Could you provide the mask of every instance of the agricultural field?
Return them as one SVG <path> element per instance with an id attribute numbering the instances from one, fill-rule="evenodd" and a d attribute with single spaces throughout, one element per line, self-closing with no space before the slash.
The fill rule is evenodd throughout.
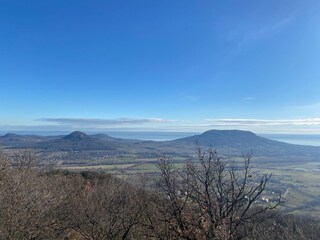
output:
<path id="1" fill-rule="evenodd" d="M 301 215 L 306 215 L 316 217 L 320 217 L 320 163 L 316 162 L 298 163 L 298 162 L 282 164 L 266 163 L 267 162 L 262 163 L 253 157 L 251 172 L 258 177 L 264 174 L 272 174 L 266 191 L 263 197 L 269 200 L 277 198 L 280 192 L 285 201 L 281 208 L 286 212 Z M 118 176 L 126 176 L 132 178 L 145 174 L 148 175 L 153 175 L 158 173 L 157 163 L 157 159 L 140 159 L 134 163 L 129 163 L 128 158 L 125 161 L 111 164 L 102 164 L 81 166 L 73 165 L 63 165 L 61 169 L 73 171 L 99 171 L 112 174 Z M 183 167 L 183 158 L 178 159 L 173 159 L 173 166 L 178 169 Z M 241 158 L 234 158 L 233 160 L 240 166 Z"/>

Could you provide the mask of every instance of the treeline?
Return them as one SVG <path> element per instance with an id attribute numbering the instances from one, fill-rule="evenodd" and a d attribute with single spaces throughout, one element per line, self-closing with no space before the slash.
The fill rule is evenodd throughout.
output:
<path id="1" fill-rule="evenodd" d="M 24 152 L 9 156 L 0 152 L 0 239 L 140 239 L 253 239 L 319 239 L 320 233 L 320 224 L 310 219 L 300 219 L 290 216 L 283 216 L 276 208 L 281 202 L 281 195 L 279 201 L 268 205 L 260 204 L 259 200 L 271 176 L 263 176 L 258 179 L 250 171 L 250 156 L 245 157 L 243 165 L 236 164 L 218 156 L 216 152 L 212 150 L 203 153 L 199 147 L 197 154 L 197 159 L 186 161 L 184 168 L 177 171 L 167 158 L 159 159 L 159 175 L 154 179 L 141 178 L 141 183 L 135 184 L 107 174 L 91 172 L 76 173 L 59 170 L 41 169 L 34 164 L 35 157 L 30 153 Z"/>

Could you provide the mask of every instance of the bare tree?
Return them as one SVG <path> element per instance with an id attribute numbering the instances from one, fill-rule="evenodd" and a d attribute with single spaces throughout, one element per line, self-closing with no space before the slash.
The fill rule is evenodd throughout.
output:
<path id="1" fill-rule="evenodd" d="M 34 156 L 29 152 L 20 152 L 10 156 L 0 153 L 0 235 L 0 239 L 55 239 L 64 238 L 67 229 L 66 228 L 65 220 L 68 213 L 66 212 L 65 205 L 69 196 L 72 195 L 72 186 L 71 181 L 62 175 L 52 175 L 50 176 L 46 173 L 34 168 Z"/>
<path id="2" fill-rule="evenodd" d="M 216 151 L 210 149 L 204 153 L 199 146 L 197 149 L 197 161 L 189 160 L 185 163 L 185 167 L 182 171 L 174 170 L 172 164 L 165 158 L 159 160 L 159 167 L 161 175 L 157 183 L 157 188 L 159 192 L 163 194 L 163 200 L 158 202 L 159 220 L 166 225 L 167 229 L 171 230 L 175 234 L 174 238 L 179 239 L 243 239 L 246 235 L 246 231 L 243 230 L 251 220 L 267 211 L 275 208 L 280 204 L 281 200 L 280 195 L 277 202 L 273 204 L 258 205 L 257 203 L 265 189 L 271 175 L 263 175 L 260 179 L 256 179 L 251 172 L 249 167 L 251 159 L 250 155 L 245 156 L 242 167 L 237 164 L 219 156 Z"/>
<path id="3" fill-rule="evenodd" d="M 72 212 L 71 216 L 78 216 L 70 220 L 73 224 L 72 228 L 77 235 L 89 240 L 110 239 L 132 239 L 132 232 L 139 223 L 142 207 L 139 203 L 140 194 L 142 194 L 140 190 L 133 187 L 116 177 L 107 175 L 101 179 L 97 178 L 92 181 L 85 181 L 73 200 Z"/>

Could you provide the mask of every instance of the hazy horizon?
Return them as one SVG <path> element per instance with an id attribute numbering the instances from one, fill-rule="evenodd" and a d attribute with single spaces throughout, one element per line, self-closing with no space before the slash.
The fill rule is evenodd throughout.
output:
<path id="1" fill-rule="evenodd" d="M 147 140 L 158 141 L 168 141 L 200 134 L 203 132 L 151 132 L 137 132 L 115 131 L 106 131 L 108 132 L 100 131 L 86 131 L 84 132 L 90 135 L 97 134 L 106 134 L 112 137 L 127 139 Z M 320 134 L 274 134 L 258 133 L 254 133 L 259 136 L 274 140 L 288 143 L 301 145 L 320 146 Z M 0 131 L 0 137 L 8 133 L 12 133 L 24 135 L 29 135 L 52 136 L 67 135 L 71 133 L 70 131 L 53 131 L 49 132 L 39 131 L 41 132 L 33 131 L 10 131 L 8 132 Z"/>

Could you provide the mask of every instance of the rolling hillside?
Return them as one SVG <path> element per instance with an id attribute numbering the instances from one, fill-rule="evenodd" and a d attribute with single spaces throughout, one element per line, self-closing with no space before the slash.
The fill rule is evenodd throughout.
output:
<path id="1" fill-rule="evenodd" d="M 273 140 L 258 136 L 253 133 L 248 131 L 232 130 L 210 130 L 198 135 L 170 141 L 175 144 L 185 145 L 189 145 L 197 143 L 201 146 L 206 147 L 212 147 L 220 150 L 225 153 L 234 154 L 241 154 L 249 152 L 252 152 L 254 156 L 267 156 L 274 157 L 285 156 L 289 157 L 293 155 L 296 156 L 309 156 L 320 157 L 320 147 L 298 145 L 281 142 Z"/>
<path id="2" fill-rule="evenodd" d="M 252 152 L 254 156 L 263 157 L 279 158 L 280 157 L 288 159 L 293 158 L 306 158 L 316 160 L 320 160 L 320 147 L 306 146 L 290 144 L 272 140 L 258 136 L 252 132 L 236 130 L 210 130 L 199 135 L 168 141 L 146 141 L 115 138 L 111 137 L 105 134 L 88 135 L 82 132 L 77 131 L 65 136 L 54 136 L 46 137 L 30 135 L 26 135 L 6 134 L 0 138 L 0 144 L 5 147 L 16 148 L 33 148 L 42 151 L 94 151 L 98 150 L 109 151 L 111 150 L 119 154 L 124 153 L 141 158 L 146 157 L 156 157 L 165 154 L 172 156 L 187 156 L 193 153 L 197 142 L 201 147 L 210 147 L 215 148 L 222 154 L 229 156 L 239 156 L 245 153 Z"/>

